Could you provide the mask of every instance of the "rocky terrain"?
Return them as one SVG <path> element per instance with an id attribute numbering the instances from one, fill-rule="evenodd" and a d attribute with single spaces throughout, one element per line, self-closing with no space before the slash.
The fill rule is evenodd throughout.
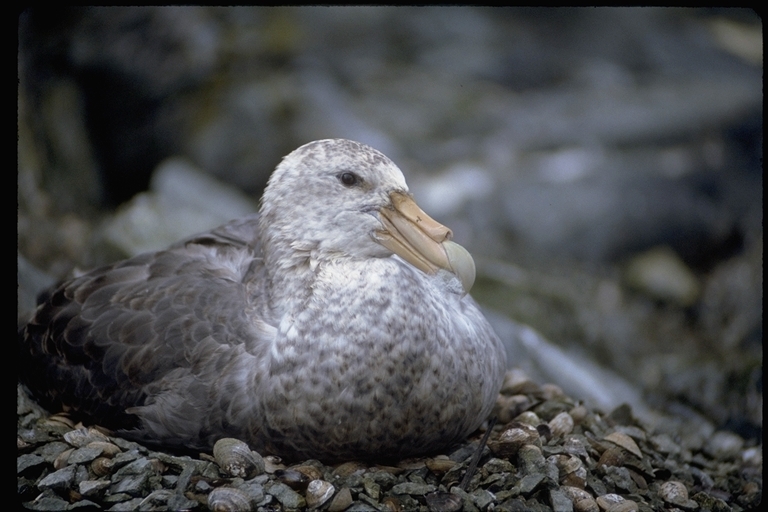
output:
<path id="1" fill-rule="evenodd" d="M 605 414 L 586 408 L 553 385 L 538 386 L 519 371 L 508 372 L 497 406 L 495 425 L 445 454 L 384 464 L 373 461 L 350 461 L 330 467 L 317 460 L 285 462 L 274 456 L 263 457 L 238 440 L 226 438 L 218 441 L 212 452 L 192 456 L 158 452 L 111 435 L 94 426 L 74 425 L 66 415 L 47 416 L 19 388 L 17 441 L 19 454 L 17 460 L 18 496 L 25 507 L 35 510 L 147 510 L 286 511 L 290 510 L 355 511 L 581 511 L 741 511 L 755 508 L 762 500 L 762 449 L 725 430 L 708 434 L 692 429 L 676 432 L 648 431 L 625 405 Z"/>

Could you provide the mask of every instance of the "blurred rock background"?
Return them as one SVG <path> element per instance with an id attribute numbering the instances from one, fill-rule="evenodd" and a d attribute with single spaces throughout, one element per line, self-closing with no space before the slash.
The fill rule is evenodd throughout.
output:
<path id="1" fill-rule="evenodd" d="M 554 382 L 608 410 L 623 400 L 708 429 L 727 429 L 757 441 L 762 432 L 763 88 L 762 21 L 748 9 L 562 8 L 366 7 L 247 7 L 49 8 L 24 11 L 19 19 L 18 191 L 19 311 L 32 307 L 34 293 L 52 279 L 167 244 L 255 209 L 266 180 L 282 156 L 311 139 L 343 137 L 371 144 L 402 168 L 421 207 L 454 230 L 455 238 L 475 255 L 479 276 L 472 295 L 487 308 L 515 363 L 541 380 Z"/>

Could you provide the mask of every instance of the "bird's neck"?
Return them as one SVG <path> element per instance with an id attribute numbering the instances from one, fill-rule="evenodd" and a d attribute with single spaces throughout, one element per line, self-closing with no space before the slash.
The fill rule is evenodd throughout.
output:
<path id="1" fill-rule="evenodd" d="M 307 248 L 297 247 L 293 244 L 274 237 L 264 241 L 264 266 L 266 273 L 266 281 L 270 305 L 274 312 L 279 314 L 292 308 L 292 304 L 305 301 L 311 290 L 311 285 L 314 280 L 315 276 L 311 263 L 311 250 Z"/>

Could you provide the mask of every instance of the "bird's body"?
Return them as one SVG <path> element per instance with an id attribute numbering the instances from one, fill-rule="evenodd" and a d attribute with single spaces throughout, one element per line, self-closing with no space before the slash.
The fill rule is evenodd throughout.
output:
<path id="1" fill-rule="evenodd" d="M 206 449 L 223 436 L 246 440 L 254 449 L 287 457 L 309 457 L 331 460 L 374 457 L 395 458 L 427 453 L 459 441 L 478 427 L 493 407 L 506 364 L 504 348 L 465 289 L 471 280 L 466 251 L 449 241 L 450 232 L 417 209 L 398 168 L 373 148 L 345 140 L 327 140 L 306 144 L 286 157 L 270 179 L 259 214 L 240 219 L 156 253 L 141 255 L 75 278 L 52 291 L 20 333 L 20 379 L 48 408 L 66 407 L 138 440 L 174 447 Z"/>

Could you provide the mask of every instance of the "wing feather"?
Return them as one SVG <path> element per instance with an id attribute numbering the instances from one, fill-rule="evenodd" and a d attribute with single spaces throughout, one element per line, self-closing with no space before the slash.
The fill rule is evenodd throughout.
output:
<path id="1" fill-rule="evenodd" d="M 189 418 L 206 398 L 198 395 L 207 391 L 201 380 L 217 378 L 230 359 L 226 352 L 258 342 L 254 339 L 275 332 L 273 327 L 248 318 L 244 310 L 259 310 L 252 304 L 263 298 L 251 292 L 260 288 L 254 281 L 262 278 L 261 256 L 256 233 L 256 214 L 180 242 L 163 251 L 142 255 L 98 269 L 64 283 L 44 294 L 32 320 L 19 332 L 20 380 L 42 404 L 52 409 L 67 407 L 86 416 L 99 417 L 106 427 L 122 429 L 143 428 L 134 412 L 144 411 L 144 424 L 153 421 L 149 416 L 161 406 L 174 411 L 166 420 L 168 428 L 176 428 L 183 417 Z M 189 396 L 162 394 L 169 389 L 180 389 Z"/>

